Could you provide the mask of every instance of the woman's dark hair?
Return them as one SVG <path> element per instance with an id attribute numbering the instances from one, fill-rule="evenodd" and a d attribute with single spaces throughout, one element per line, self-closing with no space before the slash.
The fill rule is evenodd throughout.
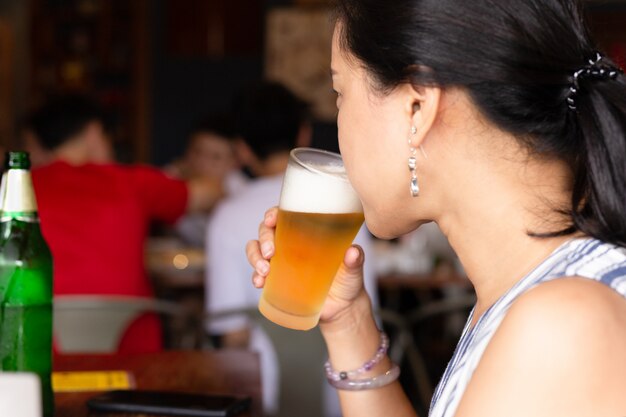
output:
<path id="1" fill-rule="evenodd" d="M 259 159 L 264 160 L 276 153 L 289 151 L 296 146 L 300 130 L 308 118 L 308 105 L 280 83 L 269 81 L 263 81 L 249 86 L 235 99 L 233 112 L 237 133 L 251 149 Z"/>
<path id="2" fill-rule="evenodd" d="M 573 174 L 571 207 L 563 211 L 571 217 L 571 226 L 563 230 L 531 235 L 540 236 L 559 236 L 580 231 L 604 241 L 626 246 L 626 79 L 622 73 L 614 77 L 579 77 L 579 90 L 574 97 L 576 109 L 570 109 L 567 102 L 576 72 L 596 57 L 596 50 L 583 21 L 581 3 L 573 0 L 337 0 L 337 18 L 340 23 L 339 44 L 367 69 L 373 85 L 383 92 L 407 82 L 417 85 L 461 86 L 485 116 L 498 127 L 515 135 L 532 153 L 567 161 Z M 607 58 L 602 58 L 602 66 L 616 66 Z"/>

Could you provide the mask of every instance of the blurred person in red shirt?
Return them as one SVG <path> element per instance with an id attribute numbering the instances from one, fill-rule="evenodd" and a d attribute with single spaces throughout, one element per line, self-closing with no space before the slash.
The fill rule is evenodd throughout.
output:
<path id="1" fill-rule="evenodd" d="M 102 111 L 94 102 L 83 96 L 66 96 L 52 100 L 31 115 L 26 129 L 50 156 L 48 163 L 33 169 L 32 175 L 40 215 L 42 232 L 51 249 L 54 263 L 54 293 L 58 295 L 74 294 L 152 296 L 152 290 L 144 265 L 144 245 L 152 220 L 173 223 L 188 211 L 208 210 L 222 196 L 221 186 L 215 181 L 187 182 L 169 177 L 155 168 L 139 165 L 121 165 L 112 162 L 112 151 Z M 160 323 L 155 315 L 147 314 L 134 321 L 125 332 L 118 349 L 120 353 L 157 351 L 163 347 Z"/>

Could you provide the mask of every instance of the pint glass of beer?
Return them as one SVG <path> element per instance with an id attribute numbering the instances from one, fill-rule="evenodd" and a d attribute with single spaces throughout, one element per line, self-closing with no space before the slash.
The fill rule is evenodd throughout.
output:
<path id="1" fill-rule="evenodd" d="M 297 148 L 292 150 L 282 186 L 275 237 L 275 254 L 271 261 L 271 268 L 259 304 L 259 310 L 266 318 L 282 326 L 299 330 L 309 330 L 317 325 L 321 309 L 333 280 L 347 249 L 352 243 L 364 220 L 362 206 L 358 197 L 348 181 L 340 155 L 334 153 L 308 148 Z"/>

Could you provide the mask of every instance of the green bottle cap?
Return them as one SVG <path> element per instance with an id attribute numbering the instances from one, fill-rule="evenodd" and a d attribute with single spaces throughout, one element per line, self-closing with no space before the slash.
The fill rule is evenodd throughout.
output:
<path id="1" fill-rule="evenodd" d="M 14 169 L 26 169 L 24 170 L 30 169 L 31 165 L 29 155 L 27 152 L 15 152 L 11 151 L 6 153 L 5 158 L 5 170 Z"/>

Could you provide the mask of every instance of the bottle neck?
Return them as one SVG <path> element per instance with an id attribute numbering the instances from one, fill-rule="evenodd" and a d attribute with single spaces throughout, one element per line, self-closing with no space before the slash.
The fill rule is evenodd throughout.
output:
<path id="1" fill-rule="evenodd" d="M 37 206 L 30 171 L 26 169 L 8 169 L 2 177 L 2 182 L 0 186 L 0 202 L 1 220 L 6 220 L 15 218 L 28 221 L 36 221 L 38 217 L 37 214 Z"/>

